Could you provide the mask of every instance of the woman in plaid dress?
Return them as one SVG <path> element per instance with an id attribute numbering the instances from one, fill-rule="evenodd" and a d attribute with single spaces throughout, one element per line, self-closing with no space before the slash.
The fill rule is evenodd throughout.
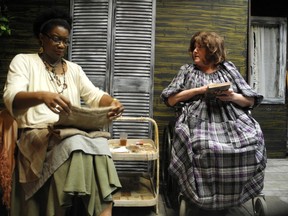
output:
<path id="1" fill-rule="evenodd" d="M 258 122 L 250 115 L 248 111 L 262 102 L 263 96 L 254 91 L 246 82 L 232 62 L 226 60 L 226 56 L 223 38 L 214 32 L 197 32 L 191 38 L 189 50 L 193 60 L 193 64 L 186 64 L 181 67 L 178 73 L 167 87 L 163 90 L 161 97 L 167 106 L 174 106 L 181 103 L 183 107 L 176 120 L 175 129 L 175 134 L 173 138 L 171 161 L 168 170 L 171 175 L 177 179 L 181 192 L 185 198 L 195 204 L 202 209 L 211 210 L 220 210 L 239 205 L 256 196 L 263 190 L 264 170 L 266 166 L 266 152 L 263 134 Z M 216 92 L 214 97 L 207 97 L 207 86 L 211 83 L 222 83 L 230 81 L 231 85 L 229 90 Z"/>

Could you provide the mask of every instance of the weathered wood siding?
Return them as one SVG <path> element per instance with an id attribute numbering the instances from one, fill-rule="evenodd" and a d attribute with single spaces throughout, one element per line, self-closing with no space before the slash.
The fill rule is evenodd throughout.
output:
<path id="1" fill-rule="evenodd" d="M 286 158 L 287 149 L 286 145 L 287 141 L 287 105 L 266 105 L 262 104 L 253 111 L 252 112 L 253 116 L 260 124 L 262 128 L 264 134 L 265 142 L 267 150 L 267 154 L 269 158 Z"/>

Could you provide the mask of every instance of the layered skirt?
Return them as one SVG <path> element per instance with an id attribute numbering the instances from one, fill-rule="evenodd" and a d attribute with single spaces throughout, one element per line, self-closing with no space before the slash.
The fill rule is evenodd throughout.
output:
<path id="1" fill-rule="evenodd" d="M 23 178 L 20 177 L 23 173 L 21 162 L 23 162 L 23 154 L 18 153 L 18 165 L 15 170 L 13 178 L 11 216 L 60 216 L 77 215 L 76 211 L 80 211 L 78 215 L 89 216 L 97 216 L 107 207 L 113 202 L 112 196 L 121 186 L 112 158 L 109 154 L 104 154 L 108 147 L 107 140 L 103 138 L 88 138 L 80 135 L 76 135 L 62 141 L 52 148 L 48 147 L 41 174 L 37 180 L 23 183 Z M 106 150 L 101 150 L 101 148 L 106 148 Z M 30 136 L 27 134 L 26 139 Z M 97 146 L 95 151 L 94 145 Z M 101 147 L 99 151 L 96 149 Z"/>

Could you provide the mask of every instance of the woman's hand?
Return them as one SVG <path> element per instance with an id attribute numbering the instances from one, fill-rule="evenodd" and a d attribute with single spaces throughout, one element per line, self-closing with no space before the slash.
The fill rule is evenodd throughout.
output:
<path id="1" fill-rule="evenodd" d="M 120 101 L 116 100 L 118 99 L 113 99 L 113 101 L 111 103 L 112 108 L 110 112 L 108 112 L 108 118 L 111 120 L 115 119 L 121 116 L 124 110 L 124 108 Z"/>
<path id="2" fill-rule="evenodd" d="M 69 100 L 67 98 L 60 94 L 50 92 L 46 92 L 43 96 L 43 100 L 47 107 L 53 112 L 57 114 L 58 114 L 62 112 L 69 114 L 71 111 L 71 104 Z"/>
<path id="3" fill-rule="evenodd" d="M 46 106 L 53 112 L 57 114 L 61 113 L 59 112 L 64 112 L 68 114 L 71 112 L 70 107 L 71 107 L 71 103 L 70 102 L 67 98 L 62 95 L 56 93 L 44 91 L 40 91 L 36 92 L 20 92 L 16 94 L 14 99 L 13 102 L 13 108 L 16 109 L 27 109 L 34 106 L 45 103 Z"/>
<path id="4" fill-rule="evenodd" d="M 121 116 L 124 110 L 124 108 L 120 101 L 114 98 L 107 94 L 104 94 L 101 99 L 99 103 L 99 107 L 107 107 L 111 106 L 112 107 L 110 111 L 108 112 L 107 117 L 111 120 L 115 119 Z"/>
<path id="5" fill-rule="evenodd" d="M 254 97 L 248 97 L 244 96 L 241 94 L 235 92 L 231 89 L 228 89 L 230 90 L 218 92 L 216 96 L 216 98 L 217 98 L 222 101 L 226 101 L 233 102 L 238 105 L 242 107 L 250 107 L 254 105 L 255 99 Z"/>
<path id="6" fill-rule="evenodd" d="M 231 89 L 225 91 L 221 91 L 215 92 L 216 98 L 217 98 L 222 101 L 233 101 L 233 95 L 234 97 L 236 93 L 233 93 L 235 92 Z"/>

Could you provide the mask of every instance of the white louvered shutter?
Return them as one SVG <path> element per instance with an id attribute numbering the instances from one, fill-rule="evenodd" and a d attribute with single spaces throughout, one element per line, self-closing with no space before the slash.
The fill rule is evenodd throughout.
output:
<path id="1" fill-rule="evenodd" d="M 153 80 L 154 58 L 155 15 L 156 1 L 148 0 L 74 0 L 71 5 L 71 9 L 73 17 L 72 42 L 69 53 L 70 59 L 82 66 L 85 72 L 95 85 L 110 93 L 113 96 L 121 101 L 125 107 L 124 116 L 136 116 L 153 117 Z M 109 130 L 115 138 L 119 137 L 119 133 L 123 131 L 128 133 L 129 138 L 142 138 L 151 137 L 151 125 L 148 123 L 136 123 L 114 122 Z"/>
<path id="2" fill-rule="evenodd" d="M 73 19 L 73 26 L 71 35 L 72 39 L 72 43 L 69 50 L 70 58 L 72 61 L 77 63 L 83 67 L 83 69 L 94 85 L 106 91 L 109 91 L 108 85 L 110 70 L 109 66 L 110 58 L 110 44 L 111 39 L 109 35 L 111 35 L 111 28 L 109 19 L 111 19 L 111 6 L 108 0 L 99 0 L 95 1 L 89 0 L 74 0 L 71 7 Z"/>
<path id="3" fill-rule="evenodd" d="M 143 116 L 148 117 L 153 117 L 152 109 L 153 95 L 153 83 L 154 51 L 154 9 L 153 0 L 118 0 L 115 9 L 115 22 L 113 23 L 112 34 L 114 35 L 113 40 L 113 51 L 111 68 L 113 73 L 111 77 L 111 93 L 125 104 L 125 116 L 134 116 L 139 117 Z M 140 123 L 138 122 L 131 126 L 131 122 L 126 125 L 122 122 L 115 122 L 113 126 L 113 130 L 115 134 L 124 131 L 136 138 L 143 137 L 148 137 L 151 133 L 149 123 Z"/>

